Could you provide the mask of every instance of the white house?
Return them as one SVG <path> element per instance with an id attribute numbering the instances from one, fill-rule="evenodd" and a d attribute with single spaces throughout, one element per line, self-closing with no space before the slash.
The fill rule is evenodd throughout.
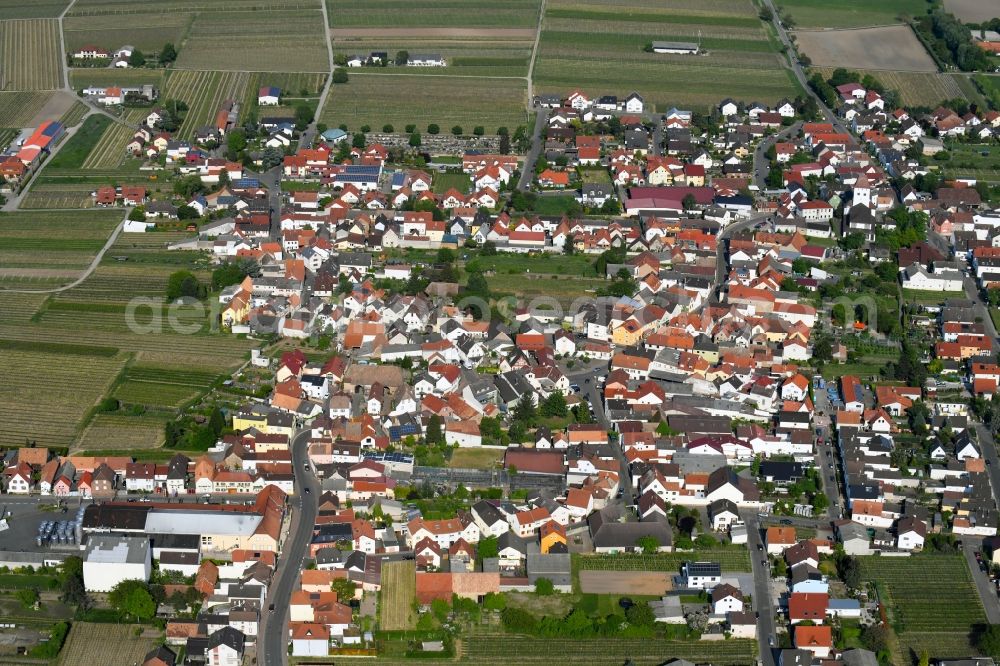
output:
<path id="1" fill-rule="evenodd" d="M 280 88 L 273 86 L 260 87 L 258 94 L 258 106 L 278 106 L 280 99 Z"/>
<path id="2" fill-rule="evenodd" d="M 624 107 L 624 111 L 628 113 L 642 113 L 644 110 L 644 99 L 636 92 L 632 92 L 625 100 Z"/>
<path id="3" fill-rule="evenodd" d="M 924 522 L 912 517 L 906 517 L 899 520 L 897 527 L 897 548 L 904 550 L 918 550 L 922 549 L 926 532 L 926 525 Z"/>
<path id="4" fill-rule="evenodd" d="M 947 268 L 935 269 L 932 273 L 919 264 L 912 264 L 901 271 L 903 288 L 932 291 L 944 291 L 948 292 L 963 291 L 963 275 L 959 270 Z"/>
<path id="5" fill-rule="evenodd" d="M 83 564 L 84 585 L 87 590 L 93 592 L 108 592 L 123 580 L 135 580 L 148 581 L 151 573 L 151 552 L 149 540 L 145 537 L 125 537 L 95 534 L 89 537 Z"/>
<path id="6" fill-rule="evenodd" d="M 740 590 L 728 584 L 721 584 L 714 588 L 711 595 L 712 613 L 716 615 L 723 615 L 730 612 L 743 612 L 744 607 L 743 598 Z"/>

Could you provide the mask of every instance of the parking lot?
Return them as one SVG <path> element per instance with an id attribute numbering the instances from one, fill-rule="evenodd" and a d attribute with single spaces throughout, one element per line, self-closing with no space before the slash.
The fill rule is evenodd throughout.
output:
<path id="1" fill-rule="evenodd" d="M 45 521 L 61 521 L 74 519 L 78 501 L 74 499 L 69 502 L 67 513 L 55 508 L 55 498 L 44 498 L 38 502 L 8 501 L 5 497 L 0 497 L 0 506 L 9 528 L 0 533 L 0 549 L 15 552 L 32 552 L 53 550 L 50 546 L 37 547 L 36 540 L 39 525 Z M 62 551 L 72 546 L 59 546 Z"/>

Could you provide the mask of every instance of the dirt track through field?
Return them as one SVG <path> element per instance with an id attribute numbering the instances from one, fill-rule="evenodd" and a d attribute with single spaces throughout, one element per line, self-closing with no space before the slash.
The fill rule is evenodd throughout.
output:
<path id="1" fill-rule="evenodd" d="M 333 38 L 374 38 L 378 37 L 395 38 L 483 38 L 506 39 L 534 39 L 536 31 L 532 28 L 465 28 L 461 27 L 443 28 L 413 27 L 415 28 L 336 28 L 330 29 L 330 33 Z"/>
<path id="2" fill-rule="evenodd" d="M 850 69 L 884 70 L 906 72 L 937 72 L 937 66 L 908 26 L 899 25 L 869 28 L 834 30 L 801 30 L 794 33 L 800 51 L 808 56 L 815 67 L 842 67 Z"/>

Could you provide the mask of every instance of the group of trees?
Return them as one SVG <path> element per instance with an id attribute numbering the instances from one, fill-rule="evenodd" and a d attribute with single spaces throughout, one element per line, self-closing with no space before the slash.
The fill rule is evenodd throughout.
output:
<path id="1" fill-rule="evenodd" d="M 204 298 L 207 291 L 205 287 L 191 271 L 185 270 L 173 272 L 169 277 L 166 290 L 166 297 L 169 302 L 173 302 L 180 298 L 190 298 L 197 299 Z"/>
<path id="2" fill-rule="evenodd" d="M 189 415 L 179 420 L 168 421 L 165 425 L 165 445 L 169 448 L 177 448 L 185 450 L 199 450 L 203 451 L 212 447 L 226 428 L 226 418 L 218 407 L 213 407 L 207 418 Z"/>
<path id="3" fill-rule="evenodd" d="M 964 71 L 991 71 L 992 65 L 989 56 L 975 44 L 968 27 L 951 14 L 939 9 L 929 15 L 918 18 L 915 23 L 918 32 L 930 46 L 932 52 L 938 60 Z"/>

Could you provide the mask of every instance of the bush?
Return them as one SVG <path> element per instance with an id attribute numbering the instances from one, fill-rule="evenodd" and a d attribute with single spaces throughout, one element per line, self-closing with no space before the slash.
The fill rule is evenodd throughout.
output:
<path id="1" fill-rule="evenodd" d="M 347 71 L 343 69 L 336 69 L 333 73 L 331 78 L 331 82 L 335 84 L 343 84 L 348 82 L 349 78 Z"/>

